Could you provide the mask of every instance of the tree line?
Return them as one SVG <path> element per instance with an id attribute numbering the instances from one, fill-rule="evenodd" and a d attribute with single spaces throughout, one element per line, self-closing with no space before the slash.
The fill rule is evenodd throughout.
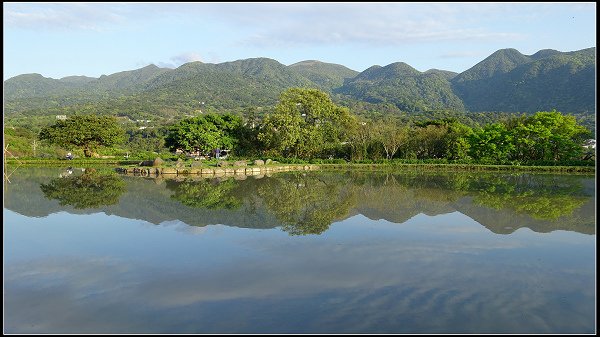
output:
<path id="1" fill-rule="evenodd" d="M 278 105 L 264 112 L 250 107 L 243 113 L 202 113 L 162 127 L 124 131 L 115 117 L 77 114 L 41 129 L 39 139 L 65 148 L 79 147 L 87 157 L 104 147 L 125 149 L 134 152 L 173 152 L 178 149 L 188 152 L 198 151 L 206 153 L 218 148 L 228 150 L 237 157 L 268 157 L 308 159 L 343 159 L 349 161 L 368 161 L 399 158 L 422 160 L 431 159 L 489 164 L 517 164 L 531 162 L 565 163 L 585 159 L 584 141 L 593 136 L 586 128 L 578 124 L 574 116 L 554 111 L 543 111 L 530 115 L 517 116 L 479 126 L 470 126 L 453 117 L 449 117 L 423 121 L 409 121 L 388 115 L 374 120 L 353 114 L 348 108 L 336 105 L 328 94 L 317 89 L 290 88 L 280 94 Z"/>

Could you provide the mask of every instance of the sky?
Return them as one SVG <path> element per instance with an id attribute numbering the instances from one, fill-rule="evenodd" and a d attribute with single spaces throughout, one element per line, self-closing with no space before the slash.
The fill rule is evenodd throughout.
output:
<path id="1" fill-rule="evenodd" d="M 396 62 L 404 62 L 422 72 L 432 68 L 461 72 L 467 70 L 499 49 L 514 48 L 528 56 L 542 49 L 553 49 L 565 52 L 596 47 L 596 2 L 568 3 L 345 3 L 141 3 L 39 3 L 3 2 L 3 80 L 20 74 L 35 73 L 56 79 L 74 75 L 97 77 L 123 71 L 136 69 L 152 64 L 162 67 L 174 68 L 191 61 L 219 63 L 257 57 L 268 57 L 286 65 L 305 60 L 312 60 L 340 64 L 357 71 L 362 71 L 374 65 L 384 66 Z"/>

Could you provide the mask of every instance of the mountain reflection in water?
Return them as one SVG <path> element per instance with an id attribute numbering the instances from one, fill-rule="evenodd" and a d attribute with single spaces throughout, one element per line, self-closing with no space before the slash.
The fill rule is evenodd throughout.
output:
<path id="1" fill-rule="evenodd" d="M 594 176 L 511 173 L 330 172 L 280 173 L 265 177 L 151 179 L 118 175 L 110 169 L 80 170 L 18 168 L 4 187 L 4 324 L 6 333 L 38 334 L 125 333 L 148 334 L 173 333 L 321 334 L 330 333 L 482 334 L 493 333 L 594 333 L 596 325 L 595 191 Z"/>
<path id="2" fill-rule="evenodd" d="M 177 220 L 191 226 L 203 226 L 215 224 L 247 228 L 271 228 L 278 227 L 292 235 L 320 234 L 326 231 L 332 223 L 360 214 L 372 219 L 381 219 L 400 224 L 419 214 L 434 215 L 459 212 L 473 219 L 494 233 L 508 234 L 524 226 L 538 232 L 565 230 L 595 235 L 595 206 L 594 177 L 587 175 L 554 175 L 550 174 L 458 172 L 444 173 L 401 172 L 397 173 L 349 171 L 337 172 L 279 173 L 269 177 L 246 177 L 242 180 L 229 178 L 178 177 L 174 179 L 132 177 L 120 176 L 109 170 L 77 170 L 72 174 L 64 174 L 62 169 L 18 168 L 5 188 L 5 208 L 29 216 L 39 217 L 62 211 L 77 214 L 102 212 L 132 219 L 139 219 L 156 224 Z"/>

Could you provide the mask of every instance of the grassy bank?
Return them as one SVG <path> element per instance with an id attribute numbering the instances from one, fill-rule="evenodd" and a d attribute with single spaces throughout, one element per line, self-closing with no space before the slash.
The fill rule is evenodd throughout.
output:
<path id="1" fill-rule="evenodd" d="M 18 164 L 29 166 L 49 166 L 53 167 L 76 166 L 91 166 L 114 165 L 135 165 L 139 164 L 140 160 L 126 160 L 104 159 L 77 159 L 69 160 L 47 159 L 19 159 L 7 158 L 6 161 L 7 165 L 20 165 Z"/>
<path id="2" fill-rule="evenodd" d="M 516 171 L 539 172 L 576 173 L 595 173 L 595 166 L 538 166 L 516 165 L 488 165 L 476 164 L 430 163 L 405 163 L 389 162 L 387 163 L 319 163 L 318 165 L 324 169 L 346 169 L 377 170 L 433 170 L 478 171 Z M 116 166 L 137 166 L 141 160 L 90 159 L 59 160 L 53 159 L 15 159 L 11 158 L 6 160 L 7 165 L 44 166 L 58 167 L 71 166 L 101 166 L 105 165 Z M 208 167 L 216 166 L 216 162 L 208 162 L 204 164 Z M 164 166 L 174 166 L 174 162 L 168 160 Z M 289 165 L 288 162 L 274 165 Z M 186 161 L 186 166 L 190 165 L 191 161 Z"/>
<path id="3" fill-rule="evenodd" d="M 334 169 L 349 168 L 367 170 L 429 170 L 433 171 L 437 170 L 452 171 L 515 171 L 538 172 L 573 173 L 595 173 L 595 166 L 540 166 L 508 165 L 491 165 L 469 164 L 428 164 L 424 163 L 414 164 L 397 163 L 389 164 L 372 164 L 348 163 L 346 164 L 319 164 L 324 169 Z"/>

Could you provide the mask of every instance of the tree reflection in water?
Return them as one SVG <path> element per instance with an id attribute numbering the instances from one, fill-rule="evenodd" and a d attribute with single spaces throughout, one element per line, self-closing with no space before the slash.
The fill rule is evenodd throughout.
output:
<path id="1" fill-rule="evenodd" d="M 179 201 L 183 204 L 191 207 L 213 209 L 236 209 L 240 207 L 243 201 L 237 191 L 239 186 L 236 181 L 229 179 L 225 180 L 215 179 L 209 179 L 193 180 L 189 179 L 182 182 L 171 180 L 167 181 L 167 188 L 174 191 L 172 198 Z"/>
<path id="2" fill-rule="evenodd" d="M 128 198 L 123 205 L 110 211 L 118 213 L 131 213 L 130 209 L 143 209 L 152 205 L 156 217 L 162 219 L 182 219 L 191 224 L 219 223 L 234 226 L 254 228 L 267 228 L 278 227 L 292 235 L 320 234 L 326 231 L 332 223 L 343 220 L 355 214 L 361 214 L 371 219 L 381 219 L 402 224 L 418 214 L 433 216 L 457 211 L 473 219 L 495 233 L 507 234 L 521 227 L 527 227 L 541 233 L 559 229 L 595 233 L 594 216 L 589 211 L 595 195 L 587 177 L 499 172 L 493 173 L 471 172 L 454 172 L 450 173 L 409 171 L 397 172 L 364 172 L 354 171 L 297 172 L 279 173 L 270 177 L 245 179 L 188 177 L 182 181 L 164 178 L 165 184 L 146 183 L 138 178 L 128 178 L 128 185 L 134 198 Z M 71 175 L 64 178 L 53 179 L 47 184 L 40 184 L 46 198 L 59 200 L 62 205 L 71 205 L 76 208 L 87 208 L 117 204 L 125 189 L 124 182 L 118 176 L 87 172 L 81 176 Z M 166 185 L 168 193 L 157 192 Z M 194 221 L 199 216 L 207 221 Z M 137 213 L 129 217 L 140 218 Z"/>
<path id="3" fill-rule="evenodd" d="M 324 175 L 292 174 L 278 179 L 270 179 L 264 184 L 258 187 L 257 193 L 262 198 L 267 209 L 282 222 L 282 229 L 292 235 L 319 234 L 327 230 L 333 221 L 344 219 L 356 204 L 354 187 L 349 179 L 342 175 Z"/>
<path id="4" fill-rule="evenodd" d="M 46 198 L 58 200 L 61 206 L 71 205 L 76 209 L 95 208 L 102 206 L 117 204 L 121 195 L 126 191 L 126 184 L 123 179 L 115 174 L 100 173 L 94 169 L 87 169 L 83 175 L 64 175 L 58 178 L 52 179 L 49 183 L 39 185 Z"/>
<path id="5" fill-rule="evenodd" d="M 246 204 L 253 208 L 262 207 L 277 219 L 282 229 L 292 235 L 321 234 L 334 222 L 349 217 L 353 212 L 401 223 L 420 213 L 433 215 L 453 212 L 458 210 L 468 215 L 485 218 L 494 217 L 492 213 L 496 211 L 525 216 L 534 221 L 542 220 L 556 222 L 578 209 L 591 198 L 582 192 L 583 188 L 579 180 L 552 175 L 545 176 L 522 173 L 427 173 L 411 171 L 399 173 L 366 172 L 350 171 L 345 173 L 335 172 L 282 173 L 269 178 L 262 179 L 232 180 L 208 179 L 177 181 L 167 181 L 167 187 L 175 192 L 171 197 L 185 205 L 197 208 L 235 210 Z M 496 233 L 502 226 L 500 220 L 492 224 L 482 224 Z M 557 228 L 555 222 L 549 228 Z M 467 199 L 473 200 L 465 205 Z M 498 218 L 502 213 L 495 213 Z"/>

